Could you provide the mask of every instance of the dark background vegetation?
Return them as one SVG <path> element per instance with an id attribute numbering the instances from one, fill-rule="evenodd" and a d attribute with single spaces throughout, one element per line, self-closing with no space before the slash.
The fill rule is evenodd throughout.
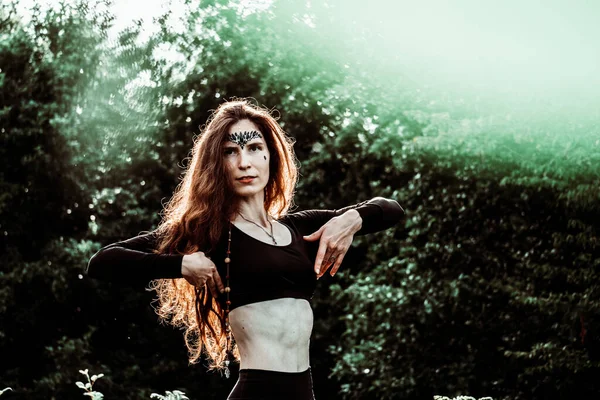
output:
<path id="1" fill-rule="evenodd" d="M 186 18 L 172 25 L 168 14 L 159 19 L 161 30 L 140 41 L 141 24 L 134 24 L 115 39 L 107 35 L 113 19 L 104 1 L 35 9 L 31 21 L 20 18 L 11 4 L 2 3 L 0 26 L 0 388 L 13 387 L 2 399 L 71 399 L 83 396 L 74 383 L 83 379 L 79 369 L 106 374 L 93 387 L 110 399 L 139 399 L 179 388 L 192 399 L 225 399 L 238 376 L 236 367 L 230 380 L 206 371 L 204 363 L 188 367 L 182 332 L 158 324 L 145 289 L 92 281 L 84 273 L 89 257 L 102 246 L 152 228 L 159 222 L 161 207 L 176 186 L 195 134 L 213 109 L 229 97 L 250 97 L 280 112 L 282 127 L 293 137 L 302 172 L 295 201 L 299 209 L 339 207 L 376 196 L 396 199 L 406 210 L 406 221 L 389 231 L 358 238 L 336 277 L 320 279 L 314 300 L 315 327 L 311 343 L 311 363 L 317 399 L 431 399 L 434 394 L 488 396 L 499 399 L 597 398 L 600 394 L 599 291 L 600 147 L 594 126 L 560 120 L 552 127 L 491 115 L 479 115 L 453 104 L 432 107 L 400 79 L 381 80 L 365 69 L 349 69 L 332 55 L 332 44 L 320 39 L 319 20 L 313 29 L 304 23 L 294 2 L 276 1 L 269 10 L 243 16 L 227 1 L 188 2 Z M 349 34 L 343 51 L 354 51 L 362 38 Z M 178 58 L 165 57 L 167 48 Z"/>

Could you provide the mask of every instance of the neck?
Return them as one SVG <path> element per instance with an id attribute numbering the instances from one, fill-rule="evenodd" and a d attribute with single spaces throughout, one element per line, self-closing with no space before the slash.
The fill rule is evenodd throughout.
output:
<path id="1" fill-rule="evenodd" d="M 264 227 L 270 227 L 269 220 L 272 218 L 268 218 L 268 214 L 264 207 L 262 199 L 254 198 L 252 199 L 243 199 L 240 201 L 238 209 L 232 221 L 236 222 L 240 221 L 247 222 L 244 218 L 255 223 L 260 225 Z M 244 217 L 243 219 L 241 215 Z"/>

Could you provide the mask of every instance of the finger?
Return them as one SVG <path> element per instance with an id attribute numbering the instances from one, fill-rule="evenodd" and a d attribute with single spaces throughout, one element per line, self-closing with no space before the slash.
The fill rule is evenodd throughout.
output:
<path id="1" fill-rule="evenodd" d="M 337 272 L 344 258 L 347 253 L 347 251 L 342 252 L 344 253 L 339 254 L 336 260 L 335 264 L 332 268 L 330 272 L 330 275 L 333 277 Z"/>
<path id="2" fill-rule="evenodd" d="M 213 273 L 213 278 L 220 293 L 222 293 L 224 290 L 224 285 L 218 272 L 215 267 L 215 269 Z"/>
<path id="3" fill-rule="evenodd" d="M 206 282 L 203 282 L 199 281 L 195 283 L 194 286 L 199 289 L 203 289 L 205 286 L 205 284 Z"/>
<path id="4" fill-rule="evenodd" d="M 207 280 L 207 285 L 209 288 L 214 298 L 218 296 L 218 292 L 215 284 L 213 276 L 209 276 L 209 277 Z"/>
<path id="5" fill-rule="evenodd" d="M 318 275 L 320 272 L 320 270 L 325 256 L 327 252 L 328 247 L 327 244 L 322 241 L 321 241 L 317 254 L 315 264 L 315 271 Z"/>
<path id="6" fill-rule="evenodd" d="M 325 257 L 324 256 L 324 261 L 319 274 L 317 278 L 319 278 L 325 274 L 329 268 L 333 265 L 334 261 L 332 261 L 332 258 L 335 257 L 335 252 L 331 249 L 329 249 L 329 250 Z"/>
<path id="7" fill-rule="evenodd" d="M 319 239 L 322 233 L 322 231 L 324 226 L 323 225 L 320 229 L 315 232 L 312 233 L 312 234 L 305 236 L 303 236 L 304 239 L 308 241 L 313 241 Z"/>
<path id="8" fill-rule="evenodd" d="M 335 254 L 335 250 L 328 245 L 328 246 L 322 260 L 321 265 L 319 268 L 319 272 L 317 274 L 319 277 L 323 275 L 331 265 L 332 264 L 331 257 Z"/>
<path id="9" fill-rule="evenodd" d="M 195 284 L 194 287 L 196 291 L 202 295 L 206 289 L 206 287 L 205 285 L 201 285 Z"/>

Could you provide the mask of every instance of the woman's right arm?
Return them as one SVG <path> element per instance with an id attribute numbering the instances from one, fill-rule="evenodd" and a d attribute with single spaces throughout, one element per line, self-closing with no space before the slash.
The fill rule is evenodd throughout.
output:
<path id="1" fill-rule="evenodd" d="M 104 247 L 90 258 L 86 271 L 87 275 L 93 278 L 108 281 L 127 283 L 146 283 L 154 279 L 163 279 L 182 278 L 182 265 L 183 255 L 175 254 L 157 254 L 153 252 L 157 242 L 157 236 L 155 232 L 150 232 L 122 241 L 111 244 Z"/>

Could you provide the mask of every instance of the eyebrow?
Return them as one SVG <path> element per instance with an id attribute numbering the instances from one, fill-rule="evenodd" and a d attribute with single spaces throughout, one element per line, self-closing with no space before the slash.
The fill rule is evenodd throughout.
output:
<path id="1" fill-rule="evenodd" d="M 239 146 L 237 143 L 233 142 L 232 142 L 228 140 L 228 141 L 225 142 L 224 147 L 225 149 L 234 148 L 238 148 Z M 255 138 L 244 144 L 247 145 L 263 145 L 262 141 L 258 141 L 261 139 L 259 138 Z"/>

